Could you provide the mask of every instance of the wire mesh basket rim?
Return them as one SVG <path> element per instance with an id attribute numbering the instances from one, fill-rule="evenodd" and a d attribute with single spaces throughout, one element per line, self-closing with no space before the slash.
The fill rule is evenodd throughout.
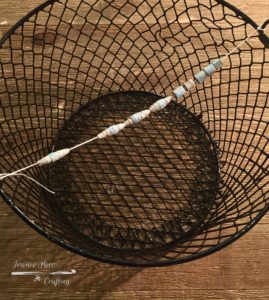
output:
<path id="1" fill-rule="evenodd" d="M 65 249 L 88 258 L 90 258 L 102 262 L 111 264 L 127 266 L 132 267 L 160 267 L 179 264 L 192 261 L 209 255 L 214 253 L 231 244 L 251 230 L 262 218 L 269 210 L 269 205 L 259 212 L 252 222 L 249 222 L 247 226 L 237 234 L 224 241 L 208 250 L 195 254 L 190 257 L 182 258 L 177 261 L 177 260 L 166 262 L 161 262 L 133 263 L 125 261 L 119 260 L 102 258 L 101 256 L 97 256 L 92 254 L 87 254 L 79 249 L 80 248 L 65 243 L 61 240 L 54 237 L 48 234 L 43 230 L 39 226 L 33 222 L 13 204 L 12 200 L 0 189 L 0 195 L 18 216 L 35 230 L 43 236 L 49 240 L 61 246 Z"/>
<path id="2" fill-rule="evenodd" d="M 59 2 L 59 0 L 48 0 L 43 3 L 39 5 L 28 13 L 12 26 L 3 36 L 0 40 L 0 48 L 1 48 L 10 35 L 14 33 L 18 27 L 19 27 L 26 21 L 35 14 L 51 4 L 56 3 L 54 2 Z M 225 0 L 215 0 L 217 3 L 227 7 L 233 11 L 247 23 L 251 25 L 255 30 L 258 26 L 258 25 L 254 20 L 244 13 L 244 12 L 233 5 L 229 3 Z M 269 21 L 269 19 L 264 23 L 265 27 Z"/>

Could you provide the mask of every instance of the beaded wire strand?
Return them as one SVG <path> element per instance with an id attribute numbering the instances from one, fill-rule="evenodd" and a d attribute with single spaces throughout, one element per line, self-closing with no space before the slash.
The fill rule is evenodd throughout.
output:
<path id="1" fill-rule="evenodd" d="M 149 109 L 138 112 L 130 116 L 125 122 L 108 127 L 96 136 L 70 148 L 59 150 L 51 153 L 41 159 L 35 163 L 13 172 L 9 173 L 4 173 L 0 174 L 0 181 L 12 176 L 22 176 L 27 178 L 51 194 L 55 194 L 55 192 L 49 189 L 31 177 L 23 173 L 29 169 L 34 167 L 46 165 L 57 161 L 70 154 L 74 150 L 92 142 L 97 140 L 106 138 L 117 134 L 126 127 L 134 124 L 139 123 L 146 118 L 152 113 L 158 112 L 166 108 L 166 107 L 171 101 L 175 101 L 179 102 L 178 98 L 182 98 L 186 93 L 191 91 L 196 85 L 196 83 L 202 84 L 206 79 L 207 77 L 211 76 L 222 67 L 223 63 L 237 50 L 243 45 L 252 37 L 259 31 L 265 32 L 265 29 L 261 25 L 248 35 L 247 38 L 242 41 L 235 47 L 224 56 L 214 61 L 209 65 L 195 75 L 195 78 L 190 80 L 186 82 L 181 86 L 177 87 L 173 92 L 173 96 L 169 96 L 161 99 L 152 104 Z"/>

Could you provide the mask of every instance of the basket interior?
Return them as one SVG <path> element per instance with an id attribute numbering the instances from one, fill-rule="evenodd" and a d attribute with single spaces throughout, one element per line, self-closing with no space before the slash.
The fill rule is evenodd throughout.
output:
<path id="1" fill-rule="evenodd" d="M 23 177 L 13 177 L 1 182 L 2 195 L 22 214 L 50 238 L 84 255 L 118 263 L 139 264 L 163 264 L 184 261 L 211 252 L 244 233 L 268 208 L 268 170 L 269 66 L 269 53 L 257 34 L 238 51 L 232 54 L 223 69 L 183 99 L 180 105 L 173 104 L 165 111 L 128 130 L 118 137 L 90 145 L 53 166 L 33 169 L 27 173 L 57 191 L 55 199 Z M 60 0 L 42 6 L 17 25 L 4 40 L 0 49 L 0 120 L 1 124 L 0 163 L 1 172 L 9 172 L 35 162 L 53 149 L 76 143 L 114 123 L 124 120 L 127 116 L 148 106 L 156 99 L 171 94 L 172 90 L 189 79 L 213 60 L 225 54 L 254 30 L 246 19 L 216 0 L 166 1 L 99 1 L 76 1 Z M 131 183 L 136 180 L 133 189 Z"/>

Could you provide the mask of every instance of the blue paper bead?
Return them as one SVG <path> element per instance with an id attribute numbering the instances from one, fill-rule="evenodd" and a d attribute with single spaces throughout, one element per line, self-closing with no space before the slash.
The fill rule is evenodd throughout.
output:
<path id="1" fill-rule="evenodd" d="M 203 70 L 201 71 L 195 75 L 196 80 L 201 84 L 203 83 L 208 76 L 206 72 Z"/>
<path id="2" fill-rule="evenodd" d="M 208 75 L 210 76 L 214 74 L 216 70 L 216 68 L 214 64 L 213 63 L 204 68 L 204 70 L 207 74 Z"/>
<path id="3" fill-rule="evenodd" d="M 214 68 L 218 69 L 222 68 L 223 64 L 222 60 L 221 59 L 217 59 L 212 62 L 212 64 L 216 67 Z"/>
<path id="4" fill-rule="evenodd" d="M 144 111 L 140 112 L 134 114 L 130 117 L 134 123 L 140 123 L 145 117 L 143 113 L 143 112 Z"/>
<path id="5" fill-rule="evenodd" d="M 176 88 L 173 92 L 173 93 L 177 98 L 182 97 L 183 97 L 186 92 L 185 88 L 182 86 L 180 86 Z"/>
<path id="6" fill-rule="evenodd" d="M 111 126 L 107 129 L 110 134 L 110 135 L 114 135 L 118 133 L 119 132 L 119 128 L 118 123 L 117 125 L 113 125 Z"/>

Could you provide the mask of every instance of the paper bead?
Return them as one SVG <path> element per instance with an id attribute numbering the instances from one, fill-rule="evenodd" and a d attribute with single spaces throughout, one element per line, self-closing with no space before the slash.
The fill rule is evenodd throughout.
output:
<path id="1" fill-rule="evenodd" d="M 120 131 L 124 129 L 125 125 L 124 123 L 120 123 L 120 124 L 113 125 L 107 128 L 99 134 L 98 133 L 98 138 L 101 139 L 103 139 L 109 136 L 115 135 L 119 133 Z"/>
<path id="2" fill-rule="evenodd" d="M 186 92 L 186 89 L 182 86 L 180 86 L 176 88 L 173 92 L 174 95 L 178 98 L 183 97 Z"/>
<path id="3" fill-rule="evenodd" d="M 157 101 L 152 105 L 151 105 L 149 109 L 151 113 L 152 112 L 156 112 L 159 111 L 163 109 L 172 101 L 172 97 L 170 96 L 165 98 L 164 98 Z"/>
<path id="4" fill-rule="evenodd" d="M 223 64 L 222 60 L 221 59 L 217 59 L 212 62 L 212 63 L 216 68 L 218 70 L 222 68 Z"/>
<path id="5" fill-rule="evenodd" d="M 191 80 L 188 81 L 183 84 L 183 86 L 180 86 L 176 88 L 173 92 L 174 95 L 178 98 L 183 97 L 187 91 L 189 91 L 194 87 L 196 86 L 195 81 L 191 79 Z"/>
<path id="6" fill-rule="evenodd" d="M 184 87 L 188 90 L 186 91 L 190 91 L 193 87 L 197 86 L 196 85 L 193 79 L 190 79 L 190 80 L 184 83 Z"/>
<path id="7" fill-rule="evenodd" d="M 70 153 L 70 149 L 64 149 L 54 152 L 51 153 L 46 156 L 38 161 L 38 165 L 40 166 L 52 163 L 64 157 Z"/>
<path id="8" fill-rule="evenodd" d="M 209 76 L 213 75 L 217 69 L 216 68 L 214 64 L 213 63 L 204 68 L 204 70 L 207 74 Z"/>
<path id="9" fill-rule="evenodd" d="M 215 61 L 206 67 L 201 71 L 199 72 L 195 75 L 195 79 L 201 84 L 205 81 L 208 76 L 212 76 L 217 70 L 221 68 L 223 63 L 222 63 L 221 59 L 216 59 Z"/>
<path id="10" fill-rule="evenodd" d="M 203 70 L 199 72 L 195 75 L 195 79 L 201 84 L 205 81 L 208 76 L 208 74 Z"/>
<path id="11" fill-rule="evenodd" d="M 124 126 L 127 126 L 132 125 L 132 124 L 141 122 L 142 120 L 148 117 L 151 112 L 150 110 L 144 110 L 134 114 L 127 119 L 124 124 L 126 125 Z"/>

